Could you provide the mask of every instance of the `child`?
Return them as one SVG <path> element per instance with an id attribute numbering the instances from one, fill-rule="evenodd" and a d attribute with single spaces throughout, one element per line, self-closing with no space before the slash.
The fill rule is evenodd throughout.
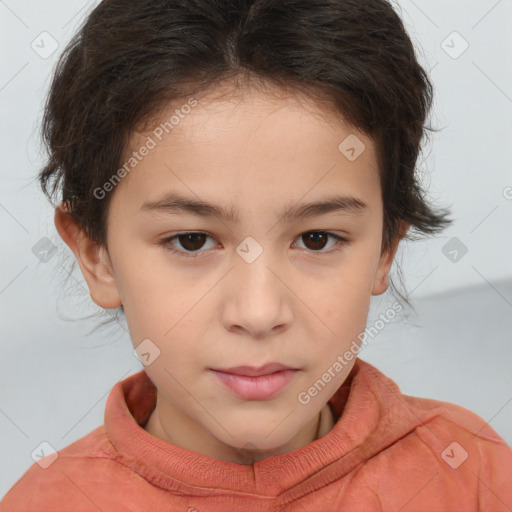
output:
<path id="1" fill-rule="evenodd" d="M 104 309 L 123 308 L 134 347 L 145 368 L 115 385 L 107 400 L 104 424 L 73 444 L 34 463 L 5 496 L 0 511 L 309 511 L 504 511 L 512 508 L 512 450 L 483 419 L 458 405 L 403 395 L 395 383 L 357 356 L 364 334 L 371 296 L 387 291 L 389 271 L 400 240 L 413 233 L 435 234 L 448 224 L 447 213 L 427 204 L 414 171 L 432 99 L 432 87 L 398 15 L 386 0 L 104 0 L 94 9 L 59 61 L 46 106 L 43 129 L 50 156 L 39 178 L 47 196 L 60 192 L 54 220 L 59 234 L 73 252 L 87 282 L 92 300 Z"/>

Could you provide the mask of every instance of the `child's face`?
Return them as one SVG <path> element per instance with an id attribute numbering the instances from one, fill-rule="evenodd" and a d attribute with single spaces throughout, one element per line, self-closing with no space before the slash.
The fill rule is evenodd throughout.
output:
<path id="1" fill-rule="evenodd" d="M 317 115 L 292 99 L 270 99 L 259 92 L 245 93 L 243 99 L 216 101 L 201 99 L 160 142 L 152 130 L 132 137 L 132 150 L 139 150 L 151 138 L 157 143 L 114 190 L 108 218 L 108 253 L 101 247 L 101 263 L 84 272 L 95 302 L 109 308 L 123 304 L 134 347 L 149 338 L 150 359 L 161 353 L 144 369 L 158 388 L 157 408 L 162 432 L 171 442 L 199 453 L 224 460 L 237 461 L 237 449 L 251 444 L 264 454 L 285 453 L 313 441 L 320 410 L 346 378 L 356 359 L 341 367 L 335 364 L 354 343 L 365 328 L 371 295 L 384 293 L 394 250 L 381 254 L 383 208 L 375 148 L 371 140 L 345 125 L 327 111 Z M 258 366 L 274 361 L 296 368 L 290 383 L 269 399 L 244 399 L 225 387 L 212 370 L 243 365 Z M 175 194 L 191 202 L 205 202 L 234 213 L 234 218 L 194 214 L 189 211 L 144 208 L 143 204 L 162 200 L 166 194 Z M 365 206 L 359 209 L 342 208 L 315 215 L 280 220 L 282 211 L 310 203 L 332 200 L 336 196 L 354 198 Z M 350 135 L 355 133 L 367 148 L 355 161 L 350 161 L 337 147 Z M 178 233 L 203 231 L 209 236 L 176 239 L 168 244 L 180 253 L 171 252 L 161 241 Z M 349 241 L 338 246 L 335 237 L 303 236 L 314 230 L 329 231 Z M 174 105 L 161 119 L 168 120 L 181 105 Z M 106 277 L 111 267 L 114 279 Z M 309 391 L 316 383 L 317 393 Z"/>

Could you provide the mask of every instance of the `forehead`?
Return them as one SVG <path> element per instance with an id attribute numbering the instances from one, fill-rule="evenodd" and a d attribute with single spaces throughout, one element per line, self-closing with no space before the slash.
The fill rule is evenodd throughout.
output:
<path id="1" fill-rule="evenodd" d="M 338 113 L 300 94 L 266 93 L 256 89 L 246 89 L 230 93 L 223 91 L 185 98 L 168 104 L 151 123 L 147 123 L 132 135 L 124 156 L 124 164 L 130 160 L 135 164 L 125 176 L 118 188 L 140 207 L 144 201 L 155 199 L 163 193 L 176 187 L 190 194 L 215 196 L 220 200 L 239 198 L 243 207 L 243 198 L 259 194 L 259 206 L 272 201 L 299 199 L 307 193 L 312 201 L 314 196 L 338 188 L 340 192 L 354 195 L 364 193 L 366 199 L 373 194 L 378 201 L 380 188 L 374 142 L 369 137 L 345 123 Z"/>
<path id="2" fill-rule="evenodd" d="M 280 89 L 275 86 L 256 86 L 237 88 L 230 83 L 202 93 L 198 96 L 186 96 L 169 103 L 139 129 L 135 131 L 130 139 L 130 147 L 136 146 L 141 136 L 152 135 L 160 141 L 172 133 L 175 139 L 182 137 L 181 144 L 187 143 L 206 142 L 208 137 L 218 135 L 220 140 L 222 133 L 234 128 L 258 141 L 265 135 L 270 136 L 276 131 L 280 131 L 280 138 L 273 141 L 276 146 L 278 142 L 299 142 L 300 137 L 312 132 L 313 137 L 324 136 L 328 131 L 337 136 L 342 132 L 358 134 L 361 139 L 369 139 L 356 128 L 349 126 L 331 102 L 321 101 L 298 91 Z M 294 124 L 293 134 L 283 131 Z M 173 137 L 169 137 L 171 143 Z"/>

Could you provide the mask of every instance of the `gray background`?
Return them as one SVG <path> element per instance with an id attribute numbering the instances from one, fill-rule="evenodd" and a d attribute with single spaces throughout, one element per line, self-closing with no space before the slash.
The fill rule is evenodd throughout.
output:
<path id="1" fill-rule="evenodd" d="M 406 277 L 405 282 L 418 314 L 403 315 L 380 331 L 364 348 L 360 356 L 394 379 L 405 393 L 457 403 L 479 414 L 512 445 L 512 264 L 512 156 L 510 151 L 512 102 L 511 40 L 512 0 L 446 1 L 400 0 L 401 14 L 437 89 L 432 125 L 444 129 L 433 137 L 420 162 L 432 200 L 452 207 L 455 224 L 435 239 L 404 244 L 398 257 Z M 44 97 L 55 62 L 84 15 L 97 3 L 72 0 L 24 1 L 0 0 L 0 150 L 2 155 L 0 201 L 1 258 L 0 297 L 1 358 L 0 363 L 0 497 L 4 494 L 33 462 L 31 454 L 43 440 L 60 450 L 102 423 L 105 401 L 113 384 L 143 368 L 133 354 L 126 326 L 122 320 L 106 330 L 88 334 L 99 318 L 80 319 L 87 314 L 103 313 L 89 300 L 84 279 L 77 268 L 71 269 L 72 254 L 55 232 L 52 209 L 33 181 L 43 161 L 38 135 Z M 395 300 L 388 294 L 373 301 L 369 325 Z M 41 252 L 54 244 L 55 252 Z"/>

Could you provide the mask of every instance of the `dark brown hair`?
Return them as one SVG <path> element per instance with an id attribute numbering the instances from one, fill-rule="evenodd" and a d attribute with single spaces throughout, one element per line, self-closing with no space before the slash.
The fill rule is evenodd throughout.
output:
<path id="1" fill-rule="evenodd" d="M 347 122 L 372 138 L 378 153 L 384 209 L 383 250 L 399 236 L 400 221 L 410 224 L 417 234 L 434 234 L 450 223 L 447 209 L 436 211 L 428 204 L 419 183 L 416 166 L 423 136 L 433 128 L 425 125 L 432 101 L 433 88 L 425 71 L 418 62 L 413 45 L 399 16 L 387 0 L 104 0 L 88 16 L 59 59 L 45 106 L 42 135 L 48 154 L 47 164 L 39 174 L 39 182 L 48 199 L 60 190 L 59 201 L 68 202 L 73 217 L 93 240 L 102 245 L 106 243 L 106 222 L 110 195 L 100 200 L 93 193 L 113 176 L 122 164 L 130 135 L 145 122 L 157 116 L 168 103 L 213 90 L 220 84 L 231 81 L 244 85 L 270 84 L 282 90 L 301 92 L 336 112 Z"/>

